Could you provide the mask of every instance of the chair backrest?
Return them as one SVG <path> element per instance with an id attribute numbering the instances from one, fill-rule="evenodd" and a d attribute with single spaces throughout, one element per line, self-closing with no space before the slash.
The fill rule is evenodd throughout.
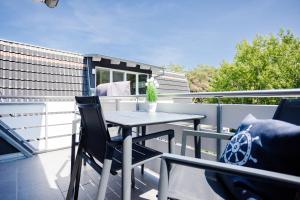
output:
<path id="1" fill-rule="evenodd" d="M 278 106 L 278 107 L 274 114 L 273 119 L 284 121 L 297 125 L 300 125 L 300 99 L 282 99 Z"/>
<path id="2" fill-rule="evenodd" d="M 84 145 L 83 143 L 84 150 L 90 154 L 101 162 L 103 162 L 105 157 L 106 149 L 106 144 L 111 141 L 111 139 L 107 127 L 103 114 L 99 98 L 96 96 L 90 96 L 88 97 L 75 97 L 79 110 L 81 117 L 82 135 L 84 138 Z"/>

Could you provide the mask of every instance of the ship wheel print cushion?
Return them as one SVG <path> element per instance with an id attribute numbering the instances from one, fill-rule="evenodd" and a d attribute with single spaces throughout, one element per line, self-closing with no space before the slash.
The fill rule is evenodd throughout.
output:
<path id="1" fill-rule="evenodd" d="M 235 134 L 228 143 L 220 159 L 221 162 L 237 165 L 262 169 L 300 176 L 300 127 L 296 125 L 281 121 L 269 119 L 265 120 L 256 119 L 255 117 L 249 114 L 242 122 Z M 281 185 L 274 182 L 269 182 L 250 179 L 239 176 L 235 176 L 218 174 L 218 176 L 235 199 L 286 199 L 295 199 L 297 194 L 297 189 L 292 189 L 285 185 Z"/>

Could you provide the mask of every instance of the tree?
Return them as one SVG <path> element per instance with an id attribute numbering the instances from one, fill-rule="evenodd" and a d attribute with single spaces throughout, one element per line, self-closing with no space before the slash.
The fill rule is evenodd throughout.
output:
<path id="1" fill-rule="evenodd" d="M 166 69 L 169 71 L 179 73 L 184 73 L 185 72 L 185 68 L 181 65 L 177 64 L 170 64 L 166 66 Z"/>
<path id="2" fill-rule="evenodd" d="M 216 68 L 208 65 L 204 65 L 202 64 L 198 65 L 190 70 L 187 70 L 182 66 L 178 64 L 171 64 L 166 67 L 168 71 L 174 72 L 177 73 L 185 73 L 189 84 L 190 90 L 193 92 L 199 92 L 208 91 L 210 82 L 211 82 L 212 77 L 215 73 L 217 70 Z"/>
<path id="3" fill-rule="evenodd" d="M 186 73 L 189 84 L 189 85 L 191 92 L 201 92 L 208 91 L 211 80 L 214 74 L 216 73 L 217 69 L 214 67 L 206 65 L 197 65 L 196 67 Z"/>
<path id="4" fill-rule="evenodd" d="M 245 40 L 237 45 L 237 51 L 233 63 L 223 62 L 213 79 L 210 89 L 212 91 L 250 90 L 276 89 L 293 88 L 300 88 L 300 39 L 296 37 L 289 31 L 281 30 L 277 36 L 271 34 L 266 36 L 257 35 L 251 43 Z M 226 100 L 227 102 L 236 103 L 242 101 L 248 103 L 275 103 L 278 99 L 262 99 L 249 98 L 245 99 L 236 99 Z"/>

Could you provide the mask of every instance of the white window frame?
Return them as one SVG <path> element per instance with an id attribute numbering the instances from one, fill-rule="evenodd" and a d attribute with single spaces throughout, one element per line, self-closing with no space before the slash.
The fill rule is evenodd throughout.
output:
<path id="1" fill-rule="evenodd" d="M 95 68 L 95 89 L 97 86 L 97 69 L 99 69 L 108 70 L 110 75 L 110 83 L 114 82 L 113 81 L 113 72 L 122 72 L 124 73 L 123 77 L 123 81 L 125 81 L 127 77 L 127 74 L 134 74 L 136 78 L 136 88 L 135 88 L 136 90 L 135 95 L 139 95 L 139 84 L 138 86 L 139 81 L 139 77 L 138 75 L 142 74 L 147 75 L 147 78 L 149 78 L 149 74 L 145 73 L 136 72 L 132 71 L 120 70 L 103 67 L 97 66 Z"/>

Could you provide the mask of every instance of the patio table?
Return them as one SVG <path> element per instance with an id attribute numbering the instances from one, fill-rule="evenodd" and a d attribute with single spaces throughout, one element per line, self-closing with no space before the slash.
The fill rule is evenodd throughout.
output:
<path id="1" fill-rule="evenodd" d="M 197 130 L 201 119 L 205 118 L 205 115 L 183 114 L 179 113 L 175 113 L 157 112 L 153 113 L 138 111 L 111 111 L 103 113 L 106 122 L 111 124 L 120 126 L 122 128 L 123 150 L 123 155 L 122 178 L 122 200 L 131 200 L 131 179 L 132 159 L 132 128 L 137 127 L 142 127 L 142 134 L 145 135 L 146 133 L 146 125 L 152 125 L 169 123 L 183 121 L 188 121 L 192 120 L 194 124 L 194 130 Z M 74 133 L 72 137 L 71 160 L 71 170 L 75 159 L 75 139 L 76 137 Z M 199 143 L 200 141 L 199 137 L 194 137 L 195 147 L 195 157 L 199 157 L 200 153 L 200 147 Z"/>
<path id="2" fill-rule="evenodd" d="M 122 200 L 131 200 L 131 180 L 132 158 L 132 127 L 142 127 L 143 134 L 145 134 L 146 128 L 144 128 L 148 125 L 162 124 L 174 122 L 183 121 L 193 120 L 194 124 L 194 129 L 197 130 L 201 119 L 206 117 L 202 115 L 182 114 L 173 113 L 157 112 L 153 113 L 137 111 L 112 111 L 108 112 L 104 112 L 105 120 L 109 123 L 117 125 L 122 128 L 123 146 L 123 155 L 122 178 Z M 197 143 L 196 139 L 195 142 L 196 146 L 200 146 Z M 200 153 L 199 149 L 196 150 L 197 154 Z"/>

